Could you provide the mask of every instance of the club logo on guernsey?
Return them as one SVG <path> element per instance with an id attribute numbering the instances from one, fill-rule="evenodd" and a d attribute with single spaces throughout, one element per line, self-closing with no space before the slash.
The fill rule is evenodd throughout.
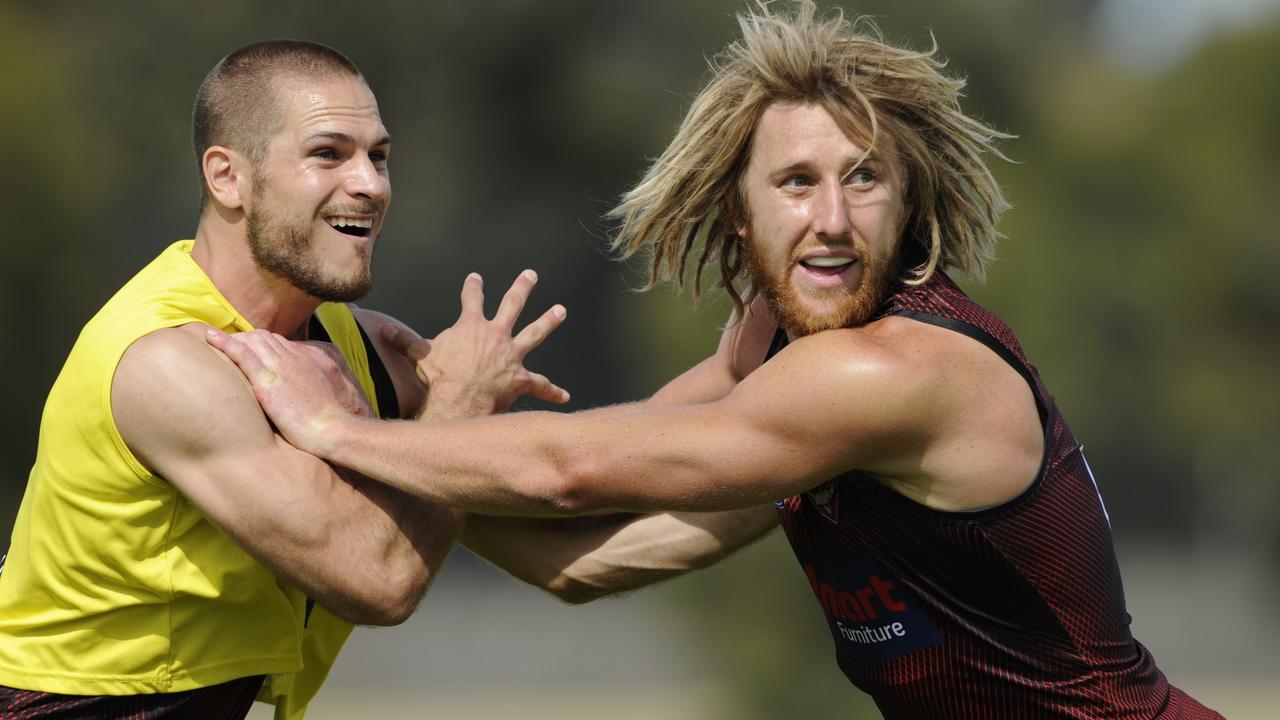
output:
<path id="1" fill-rule="evenodd" d="M 942 641 L 942 635 L 923 613 L 907 589 L 876 558 L 864 558 L 844 565 L 833 567 L 818 567 L 804 563 L 803 569 L 829 623 L 838 654 L 862 661 L 881 661 L 888 660 L 938 644 Z"/>
<path id="2" fill-rule="evenodd" d="M 823 517 L 832 523 L 838 523 L 839 498 L 837 481 L 834 479 L 803 493 Z"/>

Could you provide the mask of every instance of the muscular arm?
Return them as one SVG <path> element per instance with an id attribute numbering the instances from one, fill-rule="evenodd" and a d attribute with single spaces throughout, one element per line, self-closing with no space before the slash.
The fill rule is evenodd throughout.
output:
<path id="1" fill-rule="evenodd" d="M 776 509 L 770 504 L 732 511 L 671 513 L 618 513 L 591 517 L 550 519 L 470 514 L 461 541 L 474 552 L 516 577 L 550 592 L 567 602 L 580 603 L 650 585 L 718 562 L 777 527 Z M 714 401 L 727 395 L 741 378 L 753 371 L 763 360 L 777 325 L 761 305 L 751 311 L 746 322 L 732 322 L 722 335 L 717 352 L 674 379 L 644 403 L 600 409 L 592 414 L 610 414 L 644 408 Z"/>
<path id="2" fill-rule="evenodd" d="M 622 514 L 555 519 L 511 517 L 470 514 L 461 539 L 471 550 L 521 580 L 548 591 L 570 603 L 583 603 L 608 595 L 644 587 L 678 575 L 716 563 L 777 527 L 777 511 L 771 504 L 733 511 L 676 513 Z"/>
<path id="3" fill-rule="evenodd" d="M 577 514 L 607 510 L 716 510 L 748 507 L 806 490 L 854 467 L 880 472 L 921 439 L 915 419 L 930 411 L 918 394 L 902 392 L 912 378 L 898 375 L 888 364 L 838 350 L 832 344 L 844 344 L 838 332 L 799 341 L 747 378 L 722 400 L 691 405 L 646 407 L 610 414 L 523 413 L 427 426 L 398 423 L 377 423 L 349 416 L 320 427 L 305 447 L 335 462 L 412 493 L 472 511 L 524 514 Z M 476 454 L 486 441 L 501 443 L 502 452 Z"/>
<path id="4" fill-rule="evenodd" d="M 167 480 L 202 510 L 211 521 L 266 566 L 344 619 L 365 624 L 396 624 L 410 615 L 459 530 L 456 516 L 422 502 L 411 512 L 400 493 L 382 485 L 337 474 L 328 464 L 289 445 L 273 432 L 242 375 L 201 340 L 202 325 L 158 331 L 135 342 L 121 359 L 112 384 L 112 411 L 125 442 L 143 464 Z"/>
<path id="5" fill-rule="evenodd" d="M 917 501 L 941 510 L 973 510 L 1006 501 L 1028 486 L 1040 461 L 1044 438 L 1030 388 L 1017 372 L 983 344 L 945 329 L 897 317 L 859 328 L 818 333 L 795 342 L 717 401 L 675 406 L 632 406 L 610 413 L 525 413 L 424 427 L 356 419 L 319 391 L 324 380 L 283 384 L 276 379 L 301 372 L 299 354 L 264 341 L 251 345 L 225 338 L 218 341 L 251 380 L 264 406 L 293 443 L 414 494 L 473 511 L 525 515 L 570 515 L 616 510 L 717 510 L 743 508 L 807 490 L 851 470 L 859 470 Z M 471 449 L 498 441 L 503 452 L 476 454 Z"/>
<path id="6" fill-rule="evenodd" d="M 948 331 L 908 320 L 890 319 L 866 328 L 820 333 L 795 342 L 717 401 L 677 406 L 631 406 L 612 413 L 533 413 L 440 425 L 421 435 L 391 424 L 379 426 L 341 414 L 306 428 L 292 422 L 303 444 L 343 465 L 353 465 L 384 481 L 473 510 L 528 515 L 582 514 L 610 510 L 718 510 L 748 507 L 807 490 L 849 470 L 859 469 L 914 499 L 940 509 L 966 510 L 1002 502 L 1025 488 L 1038 466 L 1041 437 L 1029 388 L 1011 368 L 981 344 Z M 468 459 L 459 448 L 487 436 L 503 438 L 504 453 Z M 259 359 L 244 358 L 250 375 L 269 376 Z"/>
<path id="7" fill-rule="evenodd" d="M 208 339 L 236 361 L 254 386 L 259 401 L 289 439 L 301 448 L 416 495 L 473 512 L 532 515 L 578 514 L 611 510 L 711 510 L 744 508 L 806 489 L 854 466 L 875 453 L 887 454 L 899 434 L 898 418 L 914 417 L 904 398 L 919 402 L 919 394 L 910 392 L 916 372 L 892 372 L 900 363 L 884 362 L 860 332 L 842 331 L 803 339 L 751 375 L 720 401 L 678 406 L 634 406 L 612 413 L 524 413 L 434 424 L 369 421 L 351 416 L 327 391 L 329 381 L 309 357 L 278 337 L 259 333 L 235 338 L 215 333 Z M 500 444 L 503 452 L 476 452 Z"/>

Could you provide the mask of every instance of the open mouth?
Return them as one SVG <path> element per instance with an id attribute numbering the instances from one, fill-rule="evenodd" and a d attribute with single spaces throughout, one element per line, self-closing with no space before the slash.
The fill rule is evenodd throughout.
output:
<path id="1" fill-rule="evenodd" d="M 808 271 L 818 275 L 838 275 L 850 267 L 854 263 L 854 258 L 844 257 L 811 257 L 799 263 Z"/>
<path id="2" fill-rule="evenodd" d="M 339 232 L 352 236 L 361 237 L 367 237 L 371 234 L 373 219 L 342 217 L 328 217 L 327 221 L 329 225 Z"/>

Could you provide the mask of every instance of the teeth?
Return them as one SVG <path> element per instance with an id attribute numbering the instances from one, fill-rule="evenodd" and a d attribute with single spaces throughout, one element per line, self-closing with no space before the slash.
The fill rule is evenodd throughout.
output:
<path id="1" fill-rule="evenodd" d="M 838 267 L 853 263 L 852 258 L 844 257 L 813 257 L 803 261 L 805 264 L 817 267 Z"/>
<path id="2" fill-rule="evenodd" d="M 363 219 L 340 217 L 331 217 L 326 220 L 332 227 L 356 227 L 370 229 L 372 228 L 372 219 Z"/>

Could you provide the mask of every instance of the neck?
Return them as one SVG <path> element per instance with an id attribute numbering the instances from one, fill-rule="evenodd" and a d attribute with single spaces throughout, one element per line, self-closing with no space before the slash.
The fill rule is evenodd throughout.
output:
<path id="1" fill-rule="evenodd" d="M 292 339 L 305 338 L 308 320 L 320 302 L 283 279 L 259 267 L 252 255 L 243 218 L 236 222 L 226 222 L 221 218 L 210 219 L 211 212 L 206 212 L 198 226 L 191 256 L 219 291 L 244 318 L 256 328 L 271 331 Z"/>

